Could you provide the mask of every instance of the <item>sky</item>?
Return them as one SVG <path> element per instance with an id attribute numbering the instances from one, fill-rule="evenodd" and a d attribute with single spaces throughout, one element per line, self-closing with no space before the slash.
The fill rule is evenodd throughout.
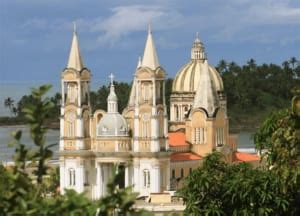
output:
<path id="1" fill-rule="evenodd" d="M 293 56 L 300 59 L 300 0 L 200 0 L 196 1 L 166 0 L 139 1 L 135 0 L 62 0 L 0 0 L 0 83 L 15 82 L 40 82 L 59 83 L 61 72 L 67 64 L 72 35 L 73 22 L 77 22 L 77 29 L 84 65 L 91 70 L 94 83 L 108 83 L 108 74 L 114 73 L 117 81 L 131 81 L 133 77 L 139 56 L 143 55 L 147 32 L 147 26 L 151 22 L 155 42 L 161 66 L 167 71 L 169 77 L 174 77 L 176 73 L 190 59 L 190 50 L 197 31 L 205 46 L 209 63 L 215 65 L 222 59 L 243 64 L 252 57 L 259 63 L 274 63 L 279 64 Z"/>

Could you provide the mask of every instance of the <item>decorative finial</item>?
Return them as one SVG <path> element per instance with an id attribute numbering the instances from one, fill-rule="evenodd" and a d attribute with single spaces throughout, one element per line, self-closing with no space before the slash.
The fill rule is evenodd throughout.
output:
<path id="1" fill-rule="evenodd" d="M 111 85 L 113 85 L 114 77 L 115 76 L 111 73 L 109 77 L 110 79 Z"/>
<path id="2" fill-rule="evenodd" d="M 77 30 L 76 25 L 76 21 L 74 21 L 73 24 L 73 31 L 75 34 Z"/>
<path id="3" fill-rule="evenodd" d="M 152 26 L 151 28 L 152 24 L 151 20 L 150 19 L 148 26 L 148 34 L 151 34 L 152 32 Z"/>
<path id="4" fill-rule="evenodd" d="M 199 39 L 199 32 L 196 32 L 196 38 Z"/>

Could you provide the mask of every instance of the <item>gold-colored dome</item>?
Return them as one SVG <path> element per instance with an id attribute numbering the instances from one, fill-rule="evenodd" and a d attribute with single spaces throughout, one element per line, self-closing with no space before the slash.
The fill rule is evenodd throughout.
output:
<path id="1" fill-rule="evenodd" d="M 204 62 L 200 60 L 190 60 L 190 62 L 188 63 L 179 70 L 176 75 L 173 82 L 172 89 L 173 92 L 194 92 L 197 90 L 200 78 L 201 74 L 202 76 L 204 66 Z M 216 91 L 223 91 L 223 82 L 221 77 L 217 70 L 213 67 L 214 66 L 209 65 L 209 72 L 211 73 L 212 77 L 213 85 L 216 89 Z"/>
<path id="2" fill-rule="evenodd" d="M 197 36 L 193 44 L 191 52 L 191 60 L 178 71 L 173 82 L 172 88 L 172 92 L 196 92 L 199 83 L 200 77 L 203 73 L 204 66 L 204 62 L 206 59 L 205 49 L 203 44 L 200 40 L 198 36 Z M 221 77 L 217 70 L 213 66 L 209 65 L 209 73 L 211 73 L 213 85 L 216 89 L 216 91 L 223 91 L 223 82 Z"/>

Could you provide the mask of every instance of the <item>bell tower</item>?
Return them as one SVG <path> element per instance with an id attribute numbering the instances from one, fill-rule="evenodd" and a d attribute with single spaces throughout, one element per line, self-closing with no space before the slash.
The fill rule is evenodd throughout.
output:
<path id="1" fill-rule="evenodd" d="M 135 74 L 128 105 L 123 114 L 129 123 L 132 134 L 133 146 L 133 177 L 134 191 L 138 192 L 142 195 L 148 195 L 151 193 L 158 193 L 169 189 L 170 179 L 170 157 L 168 141 L 168 121 L 165 96 L 165 79 L 166 73 L 159 63 L 150 26 L 149 27 L 143 58 L 139 60 Z"/>
<path id="2" fill-rule="evenodd" d="M 143 57 L 137 68 L 133 87 L 135 92 L 134 103 L 134 121 L 133 140 L 134 138 L 133 148 L 135 152 L 142 151 L 157 152 L 168 149 L 168 130 L 167 132 L 168 126 L 165 96 L 165 77 L 166 73 L 159 63 L 151 30 L 149 26 L 147 39 Z"/>
<path id="3" fill-rule="evenodd" d="M 80 150 L 89 148 L 90 129 L 90 101 L 89 97 L 90 87 L 90 78 L 91 74 L 89 70 L 85 68 L 83 62 L 80 51 L 77 33 L 76 30 L 76 26 L 74 23 L 73 37 L 68 61 L 67 66 L 63 71 L 61 77 L 61 83 L 62 99 L 61 106 L 60 129 L 60 150 Z"/>

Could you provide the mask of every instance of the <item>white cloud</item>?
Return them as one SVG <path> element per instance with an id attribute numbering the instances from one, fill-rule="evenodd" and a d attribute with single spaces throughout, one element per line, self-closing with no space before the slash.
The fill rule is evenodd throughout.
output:
<path id="1" fill-rule="evenodd" d="M 184 18 L 178 11 L 174 10 L 167 10 L 161 7 L 157 6 L 135 5 L 130 6 L 123 6 L 117 7 L 112 9 L 112 15 L 107 18 L 99 18 L 95 20 L 93 26 L 90 25 L 90 30 L 93 32 L 98 32 L 101 34 L 98 38 L 99 44 L 108 43 L 112 45 L 122 37 L 134 32 L 141 31 L 145 31 L 150 21 L 153 25 L 155 30 L 165 30 L 178 27 L 183 24 Z"/>

